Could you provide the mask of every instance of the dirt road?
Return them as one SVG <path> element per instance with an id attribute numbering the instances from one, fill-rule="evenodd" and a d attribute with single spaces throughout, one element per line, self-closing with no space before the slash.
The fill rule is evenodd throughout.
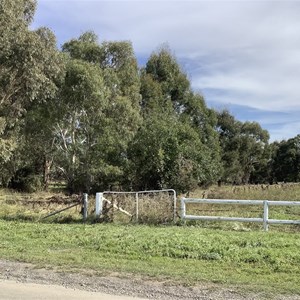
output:
<path id="1" fill-rule="evenodd" d="M 82 299 L 89 300 L 144 300 L 146 299 L 132 297 L 122 296 L 117 296 L 105 294 L 98 292 L 89 292 L 76 289 L 69 289 L 61 286 L 55 285 L 47 285 L 28 283 L 24 283 L 12 281 L 6 281 L 0 280 L 0 299 L 3 300 L 59 300 L 63 299 L 82 300 Z"/>

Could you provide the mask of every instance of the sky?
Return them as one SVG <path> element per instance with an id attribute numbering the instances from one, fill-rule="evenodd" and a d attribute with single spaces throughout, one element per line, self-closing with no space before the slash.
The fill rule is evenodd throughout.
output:
<path id="1" fill-rule="evenodd" d="M 228 109 L 239 121 L 255 121 L 270 132 L 270 141 L 292 138 L 300 132 L 300 1 L 242 0 L 229 1 L 225 0 L 196 1 L 182 0 L 112 0 L 108 1 L 98 0 L 38 0 L 38 6 L 33 27 L 47 26 L 55 33 L 59 47 L 68 40 L 79 37 L 84 31 L 93 30 L 98 36 L 100 41 L 116 41 L 127 40 L 131 41 L 140 66 L 144 66 L 153 51 L 157 51 L 161 45 L 167 44 L 190 80 L 193 90 L 203 95 L 208 106 L 217 110 Z"/>

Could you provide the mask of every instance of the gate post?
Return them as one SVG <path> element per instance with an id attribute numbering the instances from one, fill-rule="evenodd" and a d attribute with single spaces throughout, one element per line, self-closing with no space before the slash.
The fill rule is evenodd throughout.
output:
<path id="1" fill-rule="evenodd" d="M 181 218 L 184 222 L 185 225 L 186 223 L 186 218 L 185 220 L 186 213 L 186 209 L 185 198 L 183 198 L 185 197 L 181 198 Z"/>
<path id="2" fill-rule="evenodd" d="M 95 212 L 96 218 L 99 218 L 102 213 L 103 207 L 103 193 L 96 193 L 96 205 Z"/>
<path id="3" fill-rule="evenodd" d="M 174 224 L 176 223 L 176 219 L 177 205 L 177 198 L 176 191 L 174 190 L 172 190 L 173 194 L 173 198 L 174 196 L 173 201 L 173 220 Z"/>
<path id="4" fill-rule="evenodd" d="M 89 194 L 85 193 L 83 195 L 83 220 L 86 221 L 88 216 L 88 195 Z"/>
<path id="5" fill-rule="evenodd" d="M 136 220 L 138 223 L 139 215 L 139 194 L 137 191 L 135 195 L 136 209 Z"/>

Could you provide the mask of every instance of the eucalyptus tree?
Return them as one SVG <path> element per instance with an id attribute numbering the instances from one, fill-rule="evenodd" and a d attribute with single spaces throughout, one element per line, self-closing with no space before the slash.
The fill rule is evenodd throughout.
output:
<path id="1" fill-rule="evenodd" d="M 20 146 L 21 138 L 19 132 L 20 126 L 27 112 L 38 103 L 48 100 L 57 90 L 56 81 L 61 69 L 61 59 L 59 53 L 56 48 L 55 38 L 52 32 L 46 28 L 40 28 L 32 31 L 29 27 L 33 19 L 37 2 L 33 0 L 2 0 L 0 3 L 0 163 L 2 176 L 5 174 L 8 168 L 12 171 L 17 168 L 16 159 L 12 159 L 12 155 L 14 155 L 16 148 Z M 6 174 L 6 179 L 1 180 L 3 184 L 9 177 L 9 174 Z"/>
<path id="2" fill-rule="evenodd" d="M 129 153 L 133 172 L 132 182 L 140 188 L 152 188 L 173 187 L 183 192 L 194 188 L 198 185 L 213 182 L 218 178 L 220 167 L 218 137 L 214 129 L 216 118 L 213 112 L 207 109 L 203 97 L 193 92 L 186 74 L 181 69 L 175 58 L 167 48 L 163 48 L 151 55 L 145 67 L 141 72 L 141 91 L 142 97 L 141 106 L 143 118 L 143 123 L 131 145 Z"/>
<path id="3" fill-rule="evenodd" d="M 296 137 L 281 141 L 282 142 L 274 142 L 272 145 L 275 149 L 273 160 L 273 171 L 274 181 L 285 182 L 300 182 L 300 135 L 297 135 Z"/>
<path id="4" fill-rule="evenodd" d="M 139 109 L 140 96 L 139 92 L 140 86 L 137 64 L 130 42 L 111 42 L 99 43 L 95 34 L 88 32 L 78 38 L 63 44 L 63 51 L 68 57 L 66 76 L 60 95 L 58 106 L 60 119 L 56 124 L 57 138 L 56 142 L 60 155 L 57 160 L 57 165 L 66 177 L 71 190 L 82 189 L 88 190 L 93 187 L 106 188 L 114 184 L 120 184 L 123 180 L 124 172 L 127 162 L 127 145 L 132 138 L 140 122 Z"/>
<path id="5" fill-rule="evenodd" d="M 259 124 L 255 122 L 241 122 L 236 120 L 228 111 L 224 110 L 218 113 L 218 119 L 217 130 L 219 134 L 220 143 L 222 150 L 222 156 L 223 170 L 222 181 L 229 183 L 248 183 L 251 175 L 261 164 L 264 159 L 266 159 L 266 150 L 268 146 L 269 135 L 267 131 L 261 128 Z"/>

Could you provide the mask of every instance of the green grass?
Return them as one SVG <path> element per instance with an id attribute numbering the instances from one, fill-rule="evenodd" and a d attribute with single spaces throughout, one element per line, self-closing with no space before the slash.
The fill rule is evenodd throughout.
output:
<path id="1" fill-rule="evenodd" d="M 300 274 L 300 233 L 270 232 L 260 232 L 228 231 L 202 228 L 195 226 L 159 226 L 133 225 L 129 226 L 108 224 L 51 224 L 0 220 L 0 257 L 5 259 L 16 260 L 34 263 L 40 266 L 57 266 L 66 270 L 93 270 L 100 274 L 118 272 L 122 275 L 131 274 L 146 276 L 161 280 L 169 280 L 179 282 L 183 284 L 195 284 L 199 282 L 212 282 L 230 286 L 235 286 L 244 291 L 262 291 L 269 296 L 276 293 L 285 294 L 300 294 L 299 278 Z"/>

